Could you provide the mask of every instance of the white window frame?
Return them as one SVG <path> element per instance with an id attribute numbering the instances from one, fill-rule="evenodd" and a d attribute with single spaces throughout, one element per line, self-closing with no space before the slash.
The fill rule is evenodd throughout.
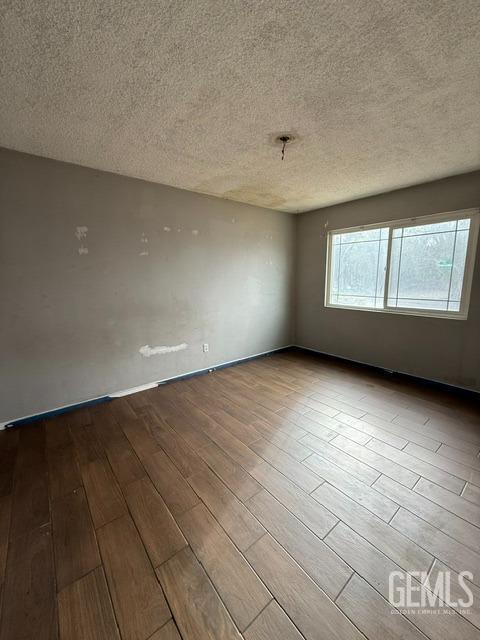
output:
<path id="1" fill-rule="evenodd" d="M 475 264 L 478 237 L 480 222 L 480 210 L 476 208 L 425 215 L 416 217 L 339 229 L 333 229 L 328 232 L 327 241 L 325 299 L 324 303 L 326 307 L 339 309 L 420 316 L 466 320 L 468 316 L 471 289 Z M 471 219 L 460 305 L 460 311 L 445 311 L 409 308 L 388 307 L 387 303 L 393 233 L 393 229 L 440 222 L 453 221 L 465 218 Z M 389 228 L 384 293 L 384 308 L 379 308 L 352 306 L 330 303 L 332 242 L 335 235 L 359 231 L 376 229 Z"/>

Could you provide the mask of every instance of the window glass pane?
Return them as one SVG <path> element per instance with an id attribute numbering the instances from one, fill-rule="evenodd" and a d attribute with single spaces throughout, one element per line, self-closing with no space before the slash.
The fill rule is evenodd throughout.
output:
<path id="1" fill-rule="evenodd" d="M 470 219 L 468 218 L 462 220 L 458 220 L 458 229 L 460 230 L 467 229 L 467 231 L 470 227 Z"/>
<path id="2" fill-rule="evenodd" d="M 457 222 L 455 219 L 450 221 L 423 225 L 409 226 L 404 228 L 403 231 L 404 231 L 403 236 L 410 236 L 424 234 L 439 233 L 449 231 L 455 231 Z"/>
<path id="3" fill-rule="evenodd" d="M 331 273 L 330 290 L 330 303 L 348 306 L 375 308 L 383 308 L 383 298 L 388 240 L 388 228 L 386 229 L 373 229 L 334 235 L 332 239 Z"/>
<path id="4" fill-rule="evenodd" d="M 459 302 L 461 301 L 461 296 L 467 251 L 469 234 L 468 230 L 460 230 L 456 236 L 456 241 L 451 284 L 449 300 Z"/>
<path id="5" fill-rule="evenodd" d="M 457 231 L 458 220 L 443 222 L 404 228 L 398 230 L 392 242 L 388 299 L 387 304 L 392 307 L 447 311 L 456 311 L 460 302 L 468 239 L 468 230 Z"/>

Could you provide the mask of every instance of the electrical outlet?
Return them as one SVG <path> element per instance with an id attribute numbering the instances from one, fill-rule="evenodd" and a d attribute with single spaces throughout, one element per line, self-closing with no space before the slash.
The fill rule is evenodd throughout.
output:
<path id="1" fill-rule="evenodd" d="M 206 353 L 209 351 L 209 345 L 208 343 L 204 343 L 203 346 L 203 352 Z"/>

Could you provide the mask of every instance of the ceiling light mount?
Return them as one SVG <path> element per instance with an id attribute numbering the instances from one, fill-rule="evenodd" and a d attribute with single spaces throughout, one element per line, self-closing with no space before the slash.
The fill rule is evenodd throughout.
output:
<path id="1" fill-rule="evenodd" d="M 295 136 L 290 133 L 281 133 L 275 137 L 275 144 L 281 146 L 281 158 L 283 162 L 285 156 L 285 152 L 286 146 L 294 142 Z"/>

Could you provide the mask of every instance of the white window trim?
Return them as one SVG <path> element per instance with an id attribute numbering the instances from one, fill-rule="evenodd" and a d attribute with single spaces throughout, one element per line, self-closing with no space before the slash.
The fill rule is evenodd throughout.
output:
<path id="1" fill-rule="evenodd" d="M 480 224 L 480 210 L 476 208 L 432 214 L 360 226 L 338 229 L 332 229 L 328 232 L 327 241 L 325 294 L 324 305 L 330 308 L 381 313 L 430 317 L 463 320 L 467 320 L 474 271 L 478 237 Z M 388 287 L 393 229 L 401 227 L 415 226 L 421 224 L 429 224 L 437 222 L 461 219 L 467 217 L 471 219 L 469 238 L 459 311 L 449 311 L 425 310 L 412 308 L 402 309 L 387 306 Z M 378 228 L 389 228 L 384 294 L 384 308 L 362 307 L 342 305 L 330 303 L 332 240 L 334 235 Z"/>

